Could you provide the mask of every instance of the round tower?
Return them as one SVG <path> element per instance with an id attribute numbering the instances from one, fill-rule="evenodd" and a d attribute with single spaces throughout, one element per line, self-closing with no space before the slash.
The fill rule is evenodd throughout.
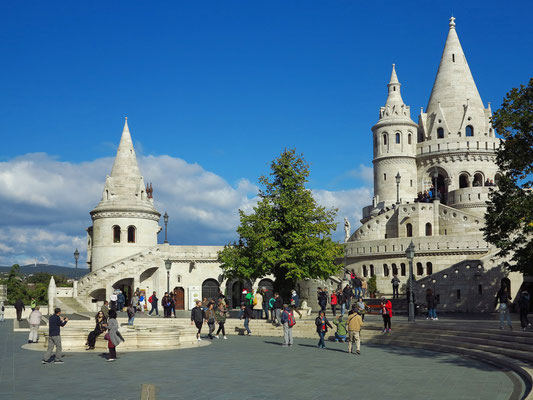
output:
<path id="1" fill-rule="evenodd" d="M 385 106 L 380 108 L 380 114 L 379 121 L 372 127 L 374 156 L 373 162 L 374 170 L 374 208 L 382 209 L 396 203 L 398 199 L 406 201 L 413 201 L 417 193 L 416 141 L 418 125 L 410 119 L 410 107 L 405 105 L 401 96 L 400 85 L 393 63 L 391 78 L 388 87 L 388 96 Z M 399 185 L 396 181 L 399 176 Z"/>
<path id="2" fill-rule="evenodd" d="M 157 245 L 157 235 L 160 230 L 158 223 L 161 214 L 154 207 L 151 187 L 146 188 L 138 166 L 134 149 L 126 118 L 126 120 L 117 153 L 111 173 L 106 179 L 101 202 L 90 212 L 94 225 L 88 229 L 88 263 L 92 272 L 116 261 Z"/>

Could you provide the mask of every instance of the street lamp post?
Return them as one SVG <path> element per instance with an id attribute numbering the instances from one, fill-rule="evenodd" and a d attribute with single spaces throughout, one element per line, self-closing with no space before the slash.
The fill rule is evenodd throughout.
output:
<path id="1" fill-rule="evenodd" d="M 409 261 L 409 298 L 408 321 L 413 323 L 415 320 L 415 308 L 414 301 L 413 268 L 413 261 L 415 254 L 415 246 L 412 240 L 406 251 L 406 255 Z"/>
<path id="2" fill-rule="evenodd" d="M 167 228 L 169 217 L 166 211 L 163 217 L 164 218 L 165 228 L 165 238 L 164 242 L 165 244 L 168 243 L 167 234 Z"/>
<path id="3" fill-rule="evenodd" d="M 170 281 L 170 271 L 172 264 L 172 260 L 171 262 L 168 258 L 166 261 L 165 259 L 165 267 L 167 271 L 167 293 L 170 293 L 170 286 L 169 288 Z"/>
<path id="4" fill-rule="evenodd" d="M 397 186 L 397 200 L 396 204 L 400 204 L 399 191 L 399 187 L 401 179 L 401 177 L 399 171 L 398 172 L 395 178 Z"/>
<path id="5" fill-rule="evenodd" d="M 78 266 L 79 252 L 77 248 L 76 249 L 74 253 L 75 263 L 75 278 L 77 281 L 78 277 L 78 273 L 77 272 Z"/>

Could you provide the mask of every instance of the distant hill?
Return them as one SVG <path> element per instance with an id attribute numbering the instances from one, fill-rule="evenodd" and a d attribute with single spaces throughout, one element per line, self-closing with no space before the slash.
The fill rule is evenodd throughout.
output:
<path id="1" fill-rule="evenodd" d="M 55 275 L 61 275 L 65 276 L 69 278 L 75 278 L 75 268 L 54 265 L 42 264 L 37 264 L 37 266 L 32 264 L 28 265 L 20 266 L 21 272 L 25 275 L 29 275 L 41 272 L 49 273 Z M 78 277 L 81 277 L 86 274 L 89 273 L 89 269 L 83 268 L 78 267 Z M 10 272 L 11 266 L 0 266 L 0 273 L 5 273 Z"/>

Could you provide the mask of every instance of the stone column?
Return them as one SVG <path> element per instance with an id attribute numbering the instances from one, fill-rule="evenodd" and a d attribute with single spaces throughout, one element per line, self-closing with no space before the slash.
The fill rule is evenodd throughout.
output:
<path id="1" fill-rule="evenodd" d="M 48 290 L 48 314 L 53 316 L 54 312 L 54 302 L 56 291 L 56 286 L 55 281 L 53 276 L 52 276 L 49 283 Z"/>

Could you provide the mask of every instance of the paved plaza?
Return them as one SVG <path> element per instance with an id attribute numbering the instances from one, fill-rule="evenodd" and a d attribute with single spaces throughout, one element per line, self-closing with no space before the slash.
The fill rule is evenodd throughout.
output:
<path id="1" fill-rule="evenodd" d="M 511 394 L 520 390 L 520 384 L 513 373 L 505 372 L 485 363 L 455 355 L 402 348 L 363 346 L 361 356 L 345 354 L 347 344 L 329 343 L 326 351 L 316 348 L 316 340 L 296 339 L 293 348 L 282 348 L 280 338 L 230 336 L 228 340 L 218 340 L 207 346 L 189 349 L 154 352 L 133 352 L 120 354 L 117 363 L 107 363 L 102 353 L 67 353 L 64 365 L 41 365 L 42 353 L 20 348 L 27 341 L 27 333 L 12 332 L 12 320 L 0 324 L 1 347 L 0 354 L 0 399 L 139 399 L 142 384 L 153 384 L 156 388 L 157 399 L 343 399 L 355 397 L 363 399 L 405 398 L 418 399 L 509 399 Z"/>

